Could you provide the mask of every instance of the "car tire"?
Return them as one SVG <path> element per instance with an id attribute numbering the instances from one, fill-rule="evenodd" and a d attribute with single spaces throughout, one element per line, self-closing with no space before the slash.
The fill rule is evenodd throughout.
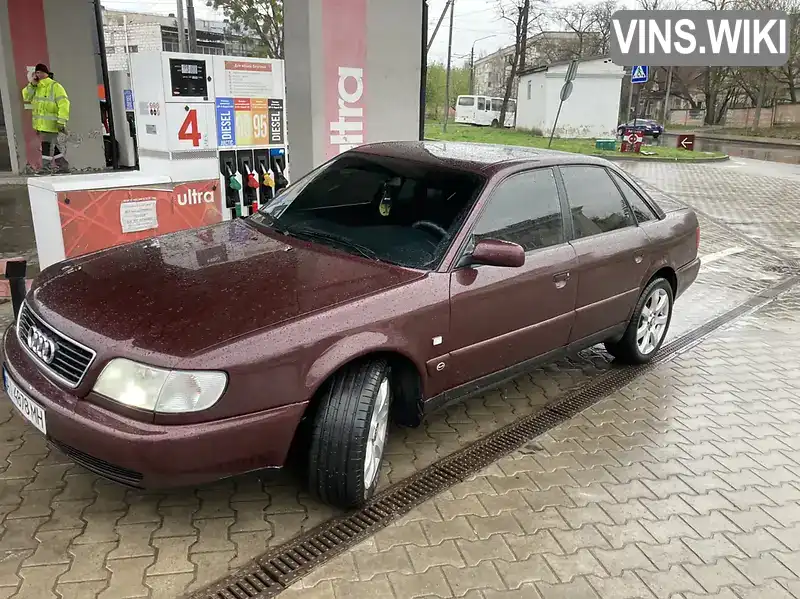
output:
<path id="1" fill-rule="evenodd" d="M 494 119 L 491 124 L 491 127 L 495 128 L 499 128 L 499 120 L 495 119 Z"/>
<path id="2" fill-rule="evenodd" d="M 336 507 L 347 509 L 361 506 L 375 493 L 388 430 L 392 393 L 389 364 L 384 360 L 365 360 L 346 367 L 332 377 L 322 388 L 319 395 L 320 404 L 313 423 L 308 462 L 308 479 L 310 492 L 323 502 Z"/>
<path id="3" fill-rule="evenodd" d="M 654 133 L 653 135 L 653 139 L 656 140 L 659 138 L 660 134 L 658 133 Z"/>
<path id="4" fill-rule="evenodd" d="M 619 361 L 626 364 L 643 364 L 649 362 L 659 350 L 665 339 L 670 326 L 673 310 L 674 296 L 672 288 L 668 281 L 662 278 L 656 278 L 648 284 L 638 301 L 634 310 L 633 315 L 620 341 L 604 343 L 607 351 Z"/>

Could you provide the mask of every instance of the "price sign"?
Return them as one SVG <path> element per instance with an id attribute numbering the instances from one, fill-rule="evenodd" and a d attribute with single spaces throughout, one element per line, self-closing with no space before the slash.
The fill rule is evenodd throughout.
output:
<path id="1" fill-rule="evenodd" d="M 248 98 L 235 98 L 234 102 L 236 129 L 236 137 L 238 145 L 253 145 L 254 141 L 254 125 L 251 113 L 251 100 Z"/>
<path id="2" fill-rule="evenodd" d="M 251 102 L 251 110 L 255 145 L 269 145 L 270 131 L 268 105 L 266 99 L 253 99 Z"/>

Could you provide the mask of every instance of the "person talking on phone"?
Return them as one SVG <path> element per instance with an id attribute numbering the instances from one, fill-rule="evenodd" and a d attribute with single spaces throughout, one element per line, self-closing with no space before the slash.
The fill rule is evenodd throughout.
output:
<path id="1" fill-rule="evenodd" d="M 65 133 L 70 116 L 70 102 L 65 88 L 53 79 L 53 75 L 45 64 L 40 63 L 36 66 L 29 83 L 22 91 L 24 103 L 32 105 L 32 125 L 41 141 L 42 165 L 44 169 L 53 172 L 69 172 L 69 166 L 58 140 L 59 133 Z"/>

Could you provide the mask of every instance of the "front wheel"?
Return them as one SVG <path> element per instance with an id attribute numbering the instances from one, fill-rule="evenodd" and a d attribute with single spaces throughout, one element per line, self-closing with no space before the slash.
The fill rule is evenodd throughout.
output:
<path id="1" fill-rule="evenodd" d="M 629 364 L 642 364 L 650 362 L 663 343 L 671 321 L 673 306 L 673 291 L 669 282 L 662 278 L 657 278 L 646 287 L 635 307 L 632 317 L 622 338 L 616 342 L 606 342 L 605 346 L 608 352 L 621 362 Z"/>
<path id="2" fill-rule="evenodd" d="M 323 388 L 319 397 L 320 405 L 314 421 L 311 439 L 308 474 L 310 491 L 323 502 L 344 509 L 359 507 L 374 494 L 378 482 L 380 468 L 387 437 L 392 396 L 389 365 L 385 360 L 367 360 L 348 366 L 332 377 Z"/>
<path id="3" fill-rule="evenodd" d="M 495 119 L 494 119 L 491 124 L 492 127 L 495 128 L 499 128 L 499 120 Z"/>

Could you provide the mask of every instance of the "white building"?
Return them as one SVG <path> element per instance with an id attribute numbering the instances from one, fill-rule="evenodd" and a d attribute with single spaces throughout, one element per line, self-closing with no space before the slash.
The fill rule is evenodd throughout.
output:
<path id="1" fill-rule="evenodd" d="M 177 20 L 174 15 L 162 15 L 146 13 L 108 10 L 103 9 L 103 25 L 108 67 L 110 71 L 126 70 L 128 66 L 128 55 L 133 53 L 163 50 L 169 52 L 179 52 L 179 42 Z M 218 21 L 197 20 L 196 24 L 198 48 L 198 53 L 237 56 L 252 56 L 257 54 L 255 41 L 233 32 L 228 22 Z M 188 34 L 184 31 L 184 39 Z"/>
<path id="2" fill-rule="evenodd" d="M 617 128 L 624 67 L 616 65 L 607 57 L 597 57 L 580 60 L 571 95 L 562 107 L 555 133 L 559 137 L 574 138 L 601 137 L 614 136 Z M 529 69 L 520 75 L 516 120 L 517 129 L 537 129 L 548 135 L 553 125 L 560 103 L 560 94 L 570 62 L 560 62 Z"/>

